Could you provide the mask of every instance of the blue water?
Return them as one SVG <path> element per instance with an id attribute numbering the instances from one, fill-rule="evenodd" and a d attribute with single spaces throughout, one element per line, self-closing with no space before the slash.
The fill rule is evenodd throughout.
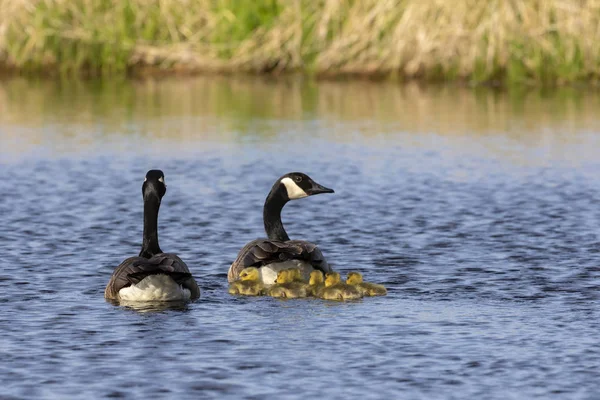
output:
<path id="1" fill-rule="evenodd" d="M 199 78 L 187 80 L 65 83 L 12 80 L 0 82 L 0 170 L 2 174 L 0 249 L 0 399 L 128 398 L 288 398 L 519 399 L 542 398 L 595 399 L 600 391 L 600 228 L 600 121 L 596 112 L 600 94 L 565 92 L 511 95 L 451 88 L 424 89 L 372 83 L 319 83 Z M 361 270 L 367 280 L 386 285 L 389 296 L 342 303 L 310 299 L 237 298 L 227 294 L 226 272 L 241 246 L 262 235 L 262 203 L 276 177 L 299 169 L 337 193 L 291 202 L 282 217 L 291 237 L 316 241 L 336 271 Z M 139 251 L 142 226 L 141 184 L 146 170 L 162 168 L 168 187 L 159 218 L 161 248 L 185 259 L 201 288 L 202 296 L 198 302 L 171 308 L 114 306 L 103 299 L 103 290 L 116 264 Z"/>

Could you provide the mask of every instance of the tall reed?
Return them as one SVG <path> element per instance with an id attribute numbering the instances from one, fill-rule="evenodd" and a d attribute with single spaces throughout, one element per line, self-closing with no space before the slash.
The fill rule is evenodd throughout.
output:
<path id="1" fill-rule="evenodd" d="M 456 79 L 477 82 L 562 84 L 581 81 L 596 82 L 600 79 L 600 0 L 262 0 L 243 1 L 233 0 L 0 0 L 0 62 L 4 67 L 41 72 L 54 71 L 69 73 L 81 71 L 96 74 L 122 74 L 148 67 L 170 71 L 269 72 L 273 73 L 299 71 L 320 75 L 370 75 L 406 79 L 444 80 Z"/>

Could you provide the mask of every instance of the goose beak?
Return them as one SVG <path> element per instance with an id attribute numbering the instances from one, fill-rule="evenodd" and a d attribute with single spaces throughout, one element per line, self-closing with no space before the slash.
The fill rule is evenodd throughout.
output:
<path id="1" fill-rule="evenodd" d="M 312 187 L 306 190 L 306 192 L 309 196 L 312 195 L 324 193 L 334 193 L 334 190 L 323 186 L 315 182 L 314 181 Z"/>

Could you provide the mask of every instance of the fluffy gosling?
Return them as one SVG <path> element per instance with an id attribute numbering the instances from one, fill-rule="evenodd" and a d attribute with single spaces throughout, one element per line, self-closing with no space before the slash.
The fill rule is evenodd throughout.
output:
<path id="1" fill-rule="evenodd" d="M 319 297 L 321 291 L 325 288 L 324 277 L 323 272 L 319 270 L 313 270 L 310 274 L 309 282 L 310 290 L 310 294 L 315 297 Z"/>
<path id="2" fill-rule="evenodd" d="M 326 275 L 325 282 L 325 288 L 320 293 L 319 297 L 328 300 L 350 300 L 362 298 L 361 292 L 355 287 L 341 282 L 340 274 L 336 272 L 331 272 Z"/>
<path id="3" fill-rule="evenodd" d="M 249 267 L 242 270 L 239 275 L 239 280 L 232 282 L 229 286 L 228 292 L 233 295 L 237 295 L 258 296 L 264 294 L 265 288 L 260 278 L 260 273 L 258 269 L 254 267 Z"/>
<path id="4" fill-rule="evenodd" d="M 354 286 L 365 296 L 378 296 L 387 294 L 387 290 L 383 285 L 372 283 L 367 282 L 363 282 L 363 277 L 361 273 L 357 272 L 349 272 L 346 280 L 346 284 Z"/>
<path id="5" fill-rule="evenodd" d="M 274 285 L 269 289 L 268 294 L 273 297 L 282 298 L 303 298 L 308 296 L 310 292 L 310 286 L 303 281 L 301 273 L 299 269 L 293 268 L 279 271 Z"/>

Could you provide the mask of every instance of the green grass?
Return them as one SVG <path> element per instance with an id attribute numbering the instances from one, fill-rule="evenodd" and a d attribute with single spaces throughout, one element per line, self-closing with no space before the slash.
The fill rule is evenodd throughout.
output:
<path id="1" fill-rule="evenodd" d="M 561 85 L 577 82 L 596 83 L 600 77 L 600 0 L 321 0 L 0 0 L 0 64 L 5 68 L 36 73 L 123 75 L 147 70 L 173 72 L 213 71 L 217 72 L 274 73 L 300 72 L 321 76 L 357 75 L 434 81 L 459 80 L 474 83 Z"/>

